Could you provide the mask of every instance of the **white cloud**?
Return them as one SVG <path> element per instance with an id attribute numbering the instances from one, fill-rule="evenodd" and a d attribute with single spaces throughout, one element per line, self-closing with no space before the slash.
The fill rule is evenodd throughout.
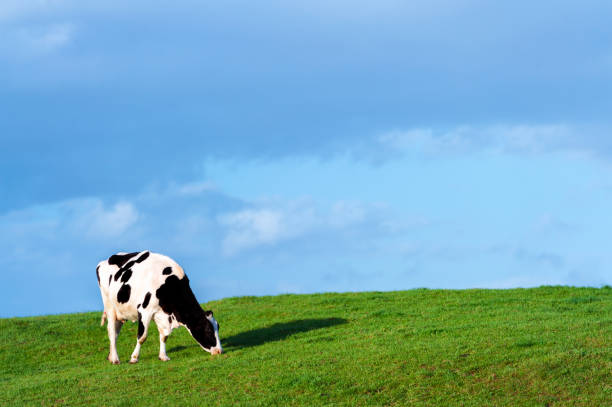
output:
<path id="1" fill-rule="evenodd" d="M 367 227 L 369 233 L 375 232 L 387 234 L 395 232 L 388 225 L 394 222 L 398 225 L 403 222 L 399 219 L 390 219 L 386 206 L 379 204 L 368 204 L 351 201 L 339 201 L 328 204 L 323 204 L 303 199 L 289 202 L 277 201 L 265 201 L 253 203 L 251 208 L 221 215 L 216 219 L 223 230 L 222 250 L 224 255 L 231 256 L 245 250 L 262 246 L 272 246 L 281 242 L 303 237 L 309 235 L 316 241 L 322 236 L 334 236 L 338 239 L 342 236 L 342 232 L 361 227 Z M 313 237 L 318 234 L 319 238 Z"/>
<path id="2" fill-rule="evenodd" d="M 464 136 L 465 128 L 458 128 L 451 132 L 438 134 L 431 129 L 427 128 L 418 128 L 404 131 L 397 130 L 381 134 L 376 137 L 376 143 L 386 150 L 399 152 L 411 149 L 415 149 L 426 152 L 434 153 L 448 151 L 456 151 L 464 149 L 472 144 L 472 140 Z"/>
<path id="3" fill-rule="evenodd" d="M 231 255 L 242 250 L 261 245 L 272 244 L 280 240 L 292 237 L 301 231 L 290 228 L 291 221 L 283 212 L 267 209 L 249 209 L 229 214 L 226 214 L 219 217 L 219 222 L 222 226 L 226 227 L 228 231 L 222 243 L 222 248 L 225 255 Z"/>
<path id="4" fill-rule="evenodd" d="M 29 207 L 17 211 L 13 211 L 0 216 L 0 226 L 4 231 L 3 235 L 8 239 L 6 243 L 15 245 L 28 244 L 35 240 L 43 240 L 56 241 L 60 235 L 63 239 L 74 238 L 80 240 L 113 238 L 125 233 L 139 218 L 138 212 L 130 202 L 118 202 L 111 206 L 106 205 L 98 198 L 82 198 Z"/>
<path id="5" fill-rule="evenodd" d="M 36 24 L 18 25 L 16 26 L 12 25 L 0 26 L 0 57 L 5 58 L 11 61 L 16 60 L 42 57 L 52 55 L 71 44 L 74 38 L 76 31 L 76 27 L 73 23 L 63 22 L 64 23 Z"/>
<path id="6" fill-rule="evenodd" d="M 565 125 L 557 124 L 551 125 L 529 125 L 497 126 L 485 128 L 480 131 L 480 139 L 486 140 L 487 137 L 491 137 L 490 148 L 497 149 L 507 152 L 517 152 L 538 153 L 550 151 L 561 150 L 573 147 L 571 142 L 576 136 L 576 130 Z"/>
<path id="7" fill-rule="evenodd" d="M 42 27 L 23 27 L 18 29 L 16 34 L 17 40 L 22 47 L 26 47 L 26 49 L 32 53 L 41 54 L 45 54 L 53 52 L 69 44 L 74 36 L 75 28 L 73 24 L 67 23 L 55 24 Z"/>
<path id="8" fill-rule="evenodd" d="M 0 21 L 9 21 L 18 19 L 32 13 L 47 9 L 53 4 L 57 4 L 57 1 L 43 0 L 3 0 L 0 4 Z"/>
<path id="9" fill-rule="evenodd" d="M 561 124 L 520 125 L 468 126 L 459 126 L 446 130 L 440 130 L 429 128 L 417 128 L 405 130 L 394 130 L 376 135 L 370 142 L 357 146 L 352 153 L 359 157 L 366 157 L 374 161 L 384 160 L 413 152 L 429 155 L 447 155 L 462 154 L 478 151 L 484 151 L 514 154 L 518 153 L 533 154 L 561 151 L 582 154 L 595 153 L 594 148 L 581 137 L 585 130 Z"/>
<path id="10" fill-rule="evenodd" d="M 117 203 L 111 208 L 105 208 L 103 204 L 98 201 L 94 205 L 88 212 L 82 214 L 87 217 L 88 231 L 91 236 L 95 236 L 112 237 L 121 235 L 138 220 L 139 214 L 131 203 L 127 202 L 121 202 Z"/>
<path id="11" fill-rule="evenodd" d="M 179 185 L 176 188 L 176 192 L 181 195 L 198 195 L 204 192 L 214 190 L 216 186 L 212 182 L 206 181 L 201 181 L 199 182 L 195 182 Z"/>

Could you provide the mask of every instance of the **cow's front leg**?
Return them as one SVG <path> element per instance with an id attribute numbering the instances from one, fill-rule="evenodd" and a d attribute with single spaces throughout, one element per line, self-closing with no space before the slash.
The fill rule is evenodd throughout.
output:
<path id="1" fill-rule="evenodd" d="M 159 355 L 159 359 L 163 361 L 169 361 L 170 359 L 166 353 L 166 341 L 172 329 L 171 326 L 171 322 L 170 318 L 167 314 L 159 312 L 154 317 L 159 333 L 160 348 Z"/>
<path id="2" fill-rule="evenodd" d="M 108 315 L 108 319 L 107 328 L 109 339 L 110 345 L 110 349 L 108 359 L 112 364 L 119 364 L 120 362 L 117 351 L 116 345 L 116 341 L 122 326 L 123 322 L 119 320 L 118 321 L 114 315 L 114 312 L 110 312 Z"/>
<path id="3" fill-rule="evenodd" d="M 152 316 L 150 313 L 146 313 L 142 314 L 139 311 L 138 316 L 138 326 L 137 343 L 135 348 L 131 356 L 130 363 L 137 363 L 140 351 L 140 346 L 145 342 L 148 333 L 148 329 Z"/>
<path id="4" fill-rule="evenodd" d="M 163 361 L 168 361 L 171 359 L 167 356 L 166 351 L 166 341 L 169 335 L 165 335 L 160 331 L 159 335 L 160 343 L 159 359 Z"/>

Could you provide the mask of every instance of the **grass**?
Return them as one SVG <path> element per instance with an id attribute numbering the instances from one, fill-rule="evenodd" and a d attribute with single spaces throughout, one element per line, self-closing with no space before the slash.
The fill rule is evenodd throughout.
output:
<path id="1" fill-rule="evenodd" d="M 119 338 L 119 354 L 123 364 L 115 367 L 106 361 L 108 342 L 105 329 L 99 326 L 100 312 L 25 318 L 0 319 L 0 405 L 157 405 L 206 406 L 223 405 L 274 406 L 297 405 L 320 406 L 333 405 L 546 406 L 612 406 L 612 288 L 543 287 L 531 289 L 493 290 L 414 290 L 408 291 L 228 298 L 206 304 L 206 309 L 213 309 L 220 324 L 225 354 L 213 357 L 201 350 L 185 329 L 175 330 L 168 340 L 169 363 L 159 362 L 157 332 L 154 325 L 136 366 L 126 363 L 135 343 L 136 324 L 126 324 Z"/>

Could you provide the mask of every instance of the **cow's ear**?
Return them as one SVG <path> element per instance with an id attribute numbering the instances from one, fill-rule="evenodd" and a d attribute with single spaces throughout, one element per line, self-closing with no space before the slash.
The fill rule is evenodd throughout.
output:
<path id="1" fill-rule="evenodd" d="M 208 319 L 209 318 L 213 316 L 213 312 L 210 310 L 206 311 L 205 310 L 205 315 Z"/>

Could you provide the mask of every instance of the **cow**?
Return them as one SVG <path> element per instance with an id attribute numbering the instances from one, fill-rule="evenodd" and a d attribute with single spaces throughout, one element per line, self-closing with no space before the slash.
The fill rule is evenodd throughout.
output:
<path id="1" fill-rule="evenodd" d="M 173 260 L 166 256 L 148 251 L 130 253 L 120 252 L 99 263 L 96 269 L 96 273 L 104 307 L 101 322 L 101 326 L 108 319 L 107 327 L 110 344 L 108 359 L 112 364 L 120 364 L 116 346 L 116 341 L 123 323 L 127 320 L 138 321 L 138 329 L 136 346 L 131 356 L 130 363 L 137 363 L 141 346 L 147 338 L 149 323 L 154 319 L 159 331 L 160 350 L 159 359 L 163 361 L 170 360 L 166 353 L 165 343 L 172 330 L 183 325 L 202 348 L 213 355 L 223 353 L 219 337 L 219 324 L 215 319 L 212 311 L 203 311 L 189 285 L 189 281 L 183 269 Z"/>

